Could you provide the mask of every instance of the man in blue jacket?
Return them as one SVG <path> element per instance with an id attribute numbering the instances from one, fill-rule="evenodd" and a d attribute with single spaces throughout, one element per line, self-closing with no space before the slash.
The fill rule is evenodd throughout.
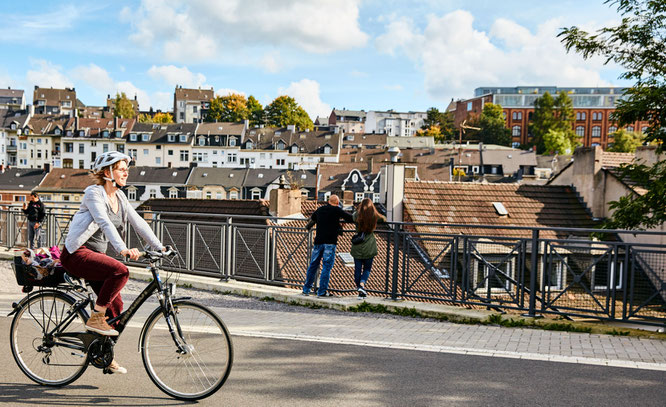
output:
<path id="1" fill-rule="evenodd" d="M 331 195 L 328 201 L 328 204 L 320 207 L 313 213 L 310 221 L 307 226 L 309 230 L 315 223 L 317 226 L 310 264 L 307 270 L 306 280 L 303 289 L 303 295 L 309 295 L 314 282 L 315 276 L 320 264 L 323 259 L 323 263 L 317 295 L 319 297 L 331 297 L 333 295 L 327 291 L 331 270 L 334 264 L 338 233 L 341 227 L 340 222 L 341 218 L 349 222 L 353 221 L 352 215 L 342 210 L 339 206 L 339 197 L 336 195 Z"/>
<path id="2" fill-rule="evenodd" d="M 30 200 L 29 204 L 23 203 L 23 212 L 26 216 L 28 221 L 28 236 L 29 248 L 31 249 L 35 248 L 35 237 L 37 237 L 37 248 L 41 243 L 40 234 L 41 230 L 41 226 L 45 217 L 45 209 L 43 204 L 36 192 L 32 192 L 30 196 Z"/>

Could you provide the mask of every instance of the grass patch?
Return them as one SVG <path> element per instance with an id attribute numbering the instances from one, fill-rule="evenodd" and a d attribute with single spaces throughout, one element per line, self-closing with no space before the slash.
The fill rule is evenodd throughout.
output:
<path id="1" fill-rule="evenodd" d="M 628 336 L 630 335 L 630 331 L 619 331 L 614 328 L 614 329 L 610 331 L 606 331 L 605 333 L 610 335 L 617 336 Z"/>
<path id="2" fill-rule="evenodd" d="M 515 319 L 511 318 L 507 319 L 503 318 L 501 314 L 492 314 L 484 321 L 482 321 L 482 324 L 491 325 L 496 325 L 504 327 L 512 327 L 535 328 L 554 331 L 574 332 L 585 333 L 592 333 L 592 327 L 578 326 L 570 323 L 552 322 L 542 322 L 537 320 L 527 319 Z"/>
<path id="3" fill-rule="evenodd" d="M 267 302 L 274 302 L 276 301 L 275 298 L 269 296 L 265 296 L 261 298 L 260 297 L 260 301 Z"/>

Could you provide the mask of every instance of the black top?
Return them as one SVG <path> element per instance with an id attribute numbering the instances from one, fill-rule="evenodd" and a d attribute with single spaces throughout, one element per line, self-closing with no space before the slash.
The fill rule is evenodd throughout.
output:
<path id="1" fill-rule="evenodd" d="M 43 204 L 41 200 L 35 201 L 37 202 L 30 201 L 26 209 L 23 209 L 23 211 L 29 221 L 42 223 L 45 217 L 45 209 Z"/>
<path id="2" fill-rule="evenodd" d="M 310 224 L 308 224 L 308 228 L 312 227 L 312 222 L 316 223 L 317 227 L 314 244 L 337 244 L 338 232 L 340 228 L 340 218 L 353 223 L 353 219 L 352 215 L 342 210 L 340 207 L 327 204 L 320 207 L 312 214 L 312 220 Z"/>

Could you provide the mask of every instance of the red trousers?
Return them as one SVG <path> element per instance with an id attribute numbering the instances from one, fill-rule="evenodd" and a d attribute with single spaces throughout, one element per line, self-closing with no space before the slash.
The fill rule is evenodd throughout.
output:
<path id="1" fill-rule="evenodd" d="M 129 272 L 126 266 L 117 260 L 106 255 L 92 250 L 84 246 L 82 246 L 70 255 L 66 247 L 61 255 L 60 259 L 63 266 L 68 273 L 76 277 L 86 279 L 97 295 L 96 304 L 103 307 L 107 307 L 106 316 L 110 318 L 116 317 L 122 312 L 123 304 L 120 292 L 125 285 L 129 276 Z"/>

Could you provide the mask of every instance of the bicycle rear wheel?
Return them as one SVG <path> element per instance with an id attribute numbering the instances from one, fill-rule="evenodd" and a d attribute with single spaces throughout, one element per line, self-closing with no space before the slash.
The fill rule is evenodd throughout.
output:
<path id="1" fill-rule="evenodd" d="M 10 344 L 13 356 L 20 369 L 32 380 L 42 385 L 61 386 L 71 383 L 81 376 L 88 366 L 88 359 L 83 349 L 83 343 L 75 337 L 60 338 L 59 334 L 66 332 L 80 332 L 85 331 L 85 322 L 88 318 L 82 310 L 73 313 L 72 308 L 75 302 L 72 297 L 64 293 L 56 291 L 46 291 L 30 297 L 15 315 L 10 328 Z M 58 325 L 58 329 L 51 333 Z"/>
<path id="2" fill-rule="evenodd" d="M 173 312 L 168 313 L 183 351 L 177 347 L 171 335 L 162 309 L 158 308 L 147 320 L 141 337 L 143 362 L 148 375 L 158 388 L 172 397 L 183 400 L 198 400 L 212 395 L 224 384 L 231 370 L 233 359 L 233 347 L 229 333 L 223 322 L 214 312 L 203 306 L 186 300 L 178 300 L 173 303 Z"/>

